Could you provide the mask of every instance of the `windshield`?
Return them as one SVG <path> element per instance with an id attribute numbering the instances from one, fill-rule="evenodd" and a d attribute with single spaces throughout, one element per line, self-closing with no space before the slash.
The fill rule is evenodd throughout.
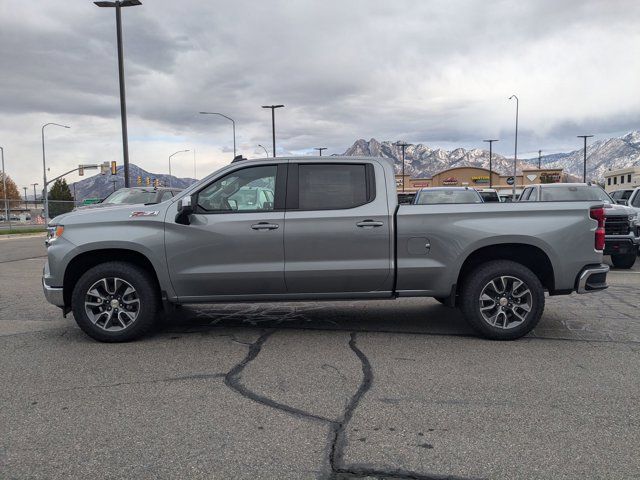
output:
<path id="1" fill-rule="evenodd" d="M 557 187 L 557 186 L 541 189 L 541 201 L 601 201 L 609 204 L 614 203 L 610 196 L 603 190 L 599 187 L 595 186 L 579 185 L 574 186 L 570 185 Z"/>
<path id="2" fill-rule="evenodd" d="M 461 190 L 453 189 L 435 189 L 431 190 L 421 190 L 415 200 L 415 204 L 421 205 L 430 204 L 449 204 L 472 203 L 483 203 L 483 201 L 479 194 L 474 190 L 470 189 Z"/>
<path id="3" fill-rule="evenodd" d="M 152 190 L 150 191 L 134 189 L 129 189 L 123 188 L 113 193 L 106 198 L 102 203 L 109 204 L 138 204 L 155 203 L 156 201 L 157 192 Z"/>
<path id="4" fill-rule="evenodd" d="M 500 199 L 497 193 L 498 192 L 485 191 L 487 192 L 478 192 L 482 198 L 484 202 L 500 202 Z"/>

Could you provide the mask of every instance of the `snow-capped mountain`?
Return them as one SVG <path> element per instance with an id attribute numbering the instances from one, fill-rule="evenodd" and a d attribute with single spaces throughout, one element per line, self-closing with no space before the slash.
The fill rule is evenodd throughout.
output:
<path id="1" fill-rule="evenodd" d="M 463 166 L 489 168 L 489 150 L 475 149 L 467 150 L 463 148 L 458 148 L 451 151 L 438 148 L 434 149 L 422 144 L 416 144 L 405 148 L 405 173 L 415 178 L 422 177 L 429 177 L 445 169 Z M 396 173 L 401 173 L 402 167 L 401 163 L 402 149 L 390 141 L 379 142 L 373 138 L 368 141 L 361 139 L 357 141 L 343 154 L 349 156 L 369 156 L 389 158 L 394 160 Z M 504 174 L 513 174 L 513 160 L 493 152 L 492 161 L 492 170 Z M 532 168 L 533 164 L 523 161 L 518 161 L 518 173 L 523 168 Z"/>
<path id="2" fill-rule="evenodd" d="M 428 177 L 448 168 L 465 166 L 489 168 L 489 151 L 482 149 L 468 149 L 458 148 L 451 151 L 440 149 L 434 149 L 422 144 L 405 147 L 405 173 L 415 177 Z M 640 131 L 634 131 L 620 137 L 597 141 L 587 147 L 587 179 L 592 180 L 602 180 L 604 173 L 608 170 L 640 165 Z M 394 144 L 397 142 L 386 141 L 380 142 L 373 138 L 368 141 L 361 139 L 356 141 L 344 154 L 350 156 L 373 156 L 393 159 L 396 173 L 401 173 L 402 149 Z M 583 149 L 578 149 L 573 151 L 542 156 L 542 168 L 562 168 L 577 180 L 582 178 L 583 160 Z M 513 159 L 493 153 L 493 170 L 505 175 L 512 174 Z M 537 168 L 537 158 L 518 160 L 518 173 L 524 168 Z"/>
<path id="3" fill-rule="evenodd" d="M 124 166 L 118 166 L 116 175 L 111 175 L 110 172 L 105 175 L 98 174 L 82 180 L 75 183 L 75 187 L 71 185 L 72 191 L 75 188 L 75 195 L 78 200 L 82 200 L 88 198 L 104 198 L 114 191 L 114 186 L 113 181 L 116 180 L 115 189 L 124 187 Z M 129 173 L 131 186 L 138 186 L 137 181 L 139 175 L 142 179 L 142 186 L 146 186 L 146 176 L 152 180 L 157 178 L 161 185 L 165 186 L 169 186 L 169 178 L 171 178 L 171 186 L 177 188 L 185 188 L 195 182 L 195 179 L 187 178 L 179 178 L 163 174 L 157 174 L 148 172 L 134 164 L 130 164 Z"/>

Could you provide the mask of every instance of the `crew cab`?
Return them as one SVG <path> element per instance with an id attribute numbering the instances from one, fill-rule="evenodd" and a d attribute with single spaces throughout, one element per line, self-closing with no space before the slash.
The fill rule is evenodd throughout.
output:
<path id="1" fill-rule="evenodd" d="M 219 170 L 174 197 L 156 205 L 131 205 L 108 208 L 98 217 L 90 211 L 77 211 L 56 217 L 49 226 L 48 255 L 42 278 L 45 295 L 50 302 L 73 314 L 80 328 L 98 341 L 128 341 L 146 333 L 161 315 L 163 306 L 192 303 L 354 299 L 394 299 L 400 297 L 434 297 L 447 306 L 459 308 L 473 328 L 485 338 L 505 340 L 518 338 L 532 330 L 542 317 L 546 292 L 550 295 L 594 292 L 606 288 L 607 266 L 601 263 L 604 244 L 604 209 L 601 201 L 512 204 L 484 203 L 420 205 L 398 205 L 393 167 L 386 159 L 362 157 L 303 157 L 237 161 Z M 241 203 L 248 188 L 273 193 L 273 200 L 256 201 L 250 209 Z"/>
<path id="2" fill-rule="evenodd" d="M 602 188 L 597 185 L 582 183 L 553 183 L 528 186 L 524 191 L 520 199 L 521 202 L 576 201 L 602 201 L 605 206 L 605 242 L 604 255 L 610 255 L 612 263 L 616 268 L 629 269 L 635 264 L 640 244 L 640 230 L 638 226 L 638 213 L 632 208 L 617 204 Z"/>

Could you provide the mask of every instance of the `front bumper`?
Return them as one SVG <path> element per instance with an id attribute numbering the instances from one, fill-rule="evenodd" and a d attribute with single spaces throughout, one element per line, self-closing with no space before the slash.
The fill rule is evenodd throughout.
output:
<path id="1" fill-rule="evenodd" d="M 608 265 L 600 264 L 598 265 L 590 265 L 584 268 L 578 276 L 576 283 L 576 290 L 578 294 L 590 293 L 608 288 L 606 281 L 606 276 L 610 269 Z"/>
<path id="2" fill-rule="evenodd" d="M 605 247 L 603 253 L 604 255 L 627 254 L 638 253 L 638 243 L 636 242 L 637 238 L 607 238 L 605 241 Z"/>
<path id="3" fill-rule="evenodd" d="M 61 308 L 65 308 L 63 291 L 63 287 L 56 287 L 48 285 L 52 278 L 49 271 L 49 266 L 47 261 L 43 269 L 42 280 L 42 284 L 44 295 L 47 301 L 52 304 Z"/>

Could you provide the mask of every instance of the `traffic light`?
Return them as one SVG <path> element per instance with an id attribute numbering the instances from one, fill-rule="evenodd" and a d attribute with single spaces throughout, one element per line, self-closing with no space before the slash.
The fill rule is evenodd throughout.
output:
<path id="1" fill-rule="evenodd" d="M 78 170 L 78 174 L 79 176 L 83 176 L 84 174 L 84 165 L 79 165 Z"/>
<path id="2" fill-rule="evenodd" d="M 150 177 L 146 177 L 146 186 L 150 186 L 151 182 L 151 181 Z"/>
<path id="3" fill-rule="evenodd" d="M 111 161 L 110 167 L 111 169 L 111 175 L 116 175 L 117 173 L 117 165 L 116 161 Z"/>
<path id="4" fill-rule="evenodd" d="M 138 186 L 142 185 L 142 178 L 139 174 L 139 176 L 137 176 L 137 184 Z"/>

